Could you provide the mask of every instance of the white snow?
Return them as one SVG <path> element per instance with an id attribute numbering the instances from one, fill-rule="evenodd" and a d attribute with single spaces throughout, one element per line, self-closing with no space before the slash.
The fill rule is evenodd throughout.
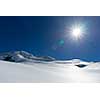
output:
<path id="1" fill-rule="evenodd" d="M 61 82 L 100 82 L 100 65 L 99 61 L 98 63 L 86 63 L 89 65 L 83 68 L 80 68 L 76 66 L 75 65 L 75 61 L 73 64 L 71 60 L 69 61 L 61 61 L 45 62 L 40 62 L 34 63 L 36 62 L 30 63 L 31 62 L 24 64 L 26 63 L 19 63 L 3 61 L 0 61 L 0 82 L 15 82 L 13 83 L 18 82 L 16 83 L 23 82 L 27 83 L 34 82 L 42 83 L 46 82 L 44 83 L 50 82 L 48 83 L 54 82 L 52 83 Z"/>

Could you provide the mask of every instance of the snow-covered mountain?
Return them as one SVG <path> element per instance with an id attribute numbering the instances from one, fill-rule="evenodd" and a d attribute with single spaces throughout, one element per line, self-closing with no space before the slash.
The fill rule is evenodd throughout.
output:
<path id="1" fill-rule="evenodd" d="M 49 56 L 44 57 L 46 56 L 38 57 L 37 57 L 25 51 L 13 51 L 15 52 L 11 52 L 1 53 L 0 56 L 0 60 L 8 61 L 13 62 L 23 62 L 28 61 L 26 62 L 31 61 L 54 61 L 55 59 Z"/>
<path id="2" fill-rule="evenodd" d="M 11 52 L 5 52 L 0 54 L 0 60 L 11 62 L 20 63 L 28 64 L 39 63 L 48 63 L 49 61 L 49 63 L 53 62 L 59 64 L 72 64 L 76 65 L 76 66 L 81 68 L 85 67 L 90 63 L 81 60 L 79 59 L 65 60 L 56 60 L 55 58 L 48 56 L 35 56 L 32 54 L 25 51 L 15 51 Z"/>
<path id="3" fill-rule="evenodd" d="M 61 61 L 63 60 L 57 60 L 51 57 L 38 57 L 24 51 L 17 51 L 13 52 L 9 52 L 0 54 L 0 82 L 35 82 L 51 82 L 49 83 L 54 82 L 52 83 L 57 82 L 100 82 L 100 62 L 95 62 L 97 63 L 92 62 L 88 62 L 77 59 L 67 60 Z"/>

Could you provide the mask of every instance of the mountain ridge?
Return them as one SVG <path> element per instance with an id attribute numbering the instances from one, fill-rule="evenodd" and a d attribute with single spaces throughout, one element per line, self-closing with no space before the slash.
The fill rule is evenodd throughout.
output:
<path id="1" fill-rule="evenodd" d="M 31 61 L 35 60 L 42 61 L 54 61 L 55 59 L 55 58 L 48 56 L 43 56 L 37 57 L 39 56 L 34 56 L 34 55 L 25 51 L 12 51 L 8 52 L 0 53 L 0 60 L 8 61 L 13 62 L 20 62 L 29 61 L 27 60 Z"/>

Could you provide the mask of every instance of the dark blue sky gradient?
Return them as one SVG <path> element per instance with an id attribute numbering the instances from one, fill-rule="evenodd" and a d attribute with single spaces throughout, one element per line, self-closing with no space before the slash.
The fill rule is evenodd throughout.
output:
<path id="1" fill-rule="evenodd" d="M 28 17 L 30 16 L 24 17 L 17 17 L 19 16 L 13 17 L 2 17 L 4 16 L 0 17 L 0 52 L 14 51 L 19 50 L 24 50 L 39 56 L 52 56 L 58 59 L 67 59 L 78 58 L 89 61 L 100 61 L 100 17 L 45 17 Z M 85 35 L 79 40 L 81 41 L 76 41 L 71 39 L 69 33 L 69 28 L 75 23 L 79 23 L 85 25 Z"/>

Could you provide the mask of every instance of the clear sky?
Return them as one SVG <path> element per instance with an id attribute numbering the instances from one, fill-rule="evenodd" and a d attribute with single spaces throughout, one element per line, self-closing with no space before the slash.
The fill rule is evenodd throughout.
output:
<path id="1" fill-rule="evenodd" d="M 50 17 L 52 16 L 46 17 L 47 16 L 43 17 L 17 17 L 19 16 L 13 17 L 2 17 L 4 16 L 0 17 L 0 52 L 13 51 L 20 50 L 24 50 L 39 56 L 50 56 L 54 57 L 58 59 L 67 59 L 78 58 L 89 61 L 100 61 L 100 17 L 74 17 L 76 16 L 70 17 L 71 16 L 67 17 Z M 75 40 L 75 37 L 71 36 L 71 27 L 75 25 L 75 24 L 79 24 L 83 26 L 82 35 L 79 40 Z"/>

